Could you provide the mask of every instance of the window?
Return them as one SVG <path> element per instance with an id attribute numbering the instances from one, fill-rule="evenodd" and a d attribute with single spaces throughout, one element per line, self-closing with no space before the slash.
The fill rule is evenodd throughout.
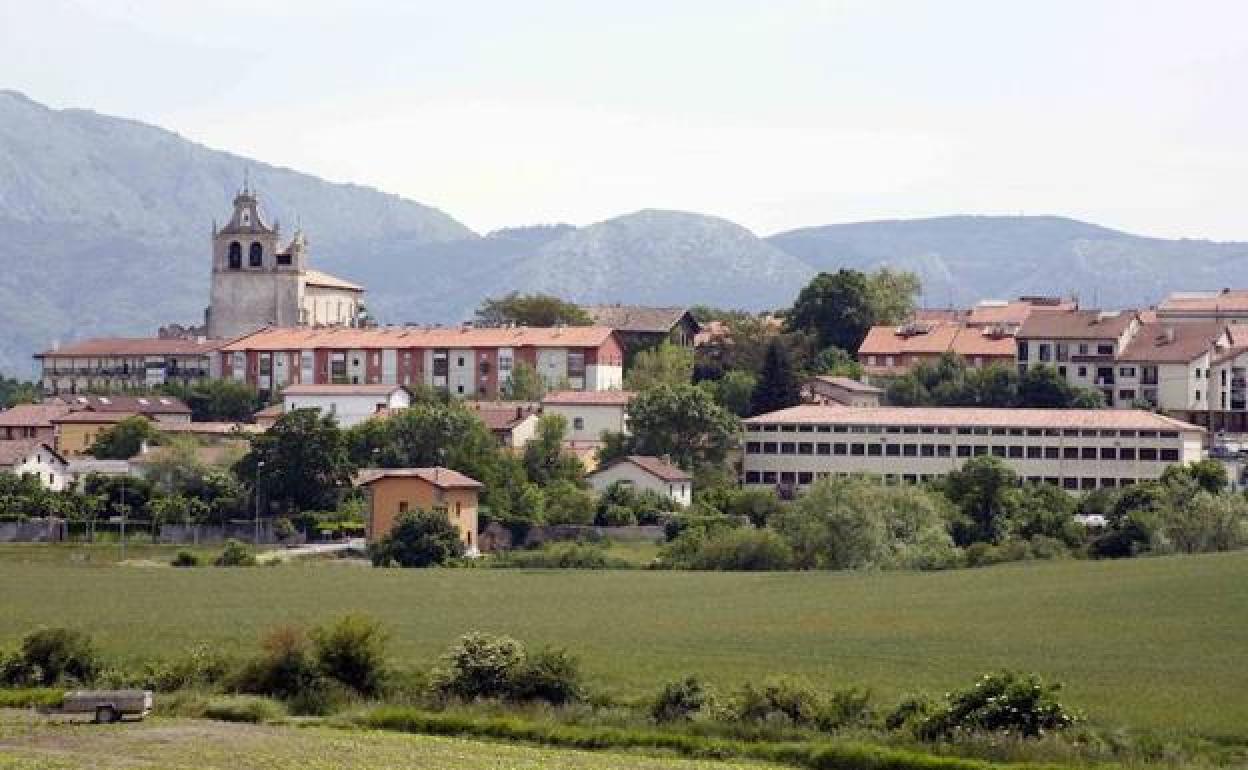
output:
<path id="1" fill-rule="evenodd" d="M 1114 344 L 1098 344 L 1097 349 L 1098 355 L 1114 355 Z"/>
<path id="2" fill-rule="evenodd" d="M 920 448 L 920 456 L 925 457 L 934 457 L 936 446 L 929 444 L 923 444 Z"/>
<path id="3" fill-rule="evenodd" d="M 1074 490 L 1078 489 L 1078 479 L 1069 477 L 1064 477 L 1061 481 L 1062 488 L 1068 490 Z"/>
<path id="4" fill-rule="evenodd" d="M 1113 460 L 1117 459 L 1117 450 L 1112 447 L 1102 447 L 1100 450 L 1100 459 L 1105 460 Z"/>
<path id="5" fill-rule="evenodd" d="M 1201 392 L 1198 388 L 1194 393 L 1194 399 L 1199 402 L 1201 399 Z"/>
<path id="6" fill-rule="evenodd" d="M 1006 447 L 1001 445 L 994 445 L 992 448 L 992 455 L 995 457 L 1005 458 L 1007 455 Z"/>
<path id="7" fill-rule="evenodd" d="M 1080 479 L 1080 488 L 1083 490 L 1092 490 L 1096 489 L 1097 482 L 1096 478 L 1085 478 Z"/>
<path id="8" fill-rule="evenodd" d="M 1023 457 L 1023 452 L 1024 448 L 1021 446 L 1009 446 L 1008 449 L 1008 456 L 1014 459 L 1018 459 Z"/>
<path id="9" fill-rule="evenodd" d="M 1026 455 L 1027 459 L 1042 459 L 1043 455 L 1043 448 L 1038 446 L 1028 446 L 1026 449 Z"/>
<path id="10" fill-rule="evenodd" d="M 764 471 L 762 474 L 763 483 L 770 484 L 775 484 L 777 480 L 777 476 L 776 472 L 772 471 Z"/>
<path id="11" fill-rule="evenodd" d="M 797 475 L 797 483 L 800 485 L 810 485 L 813 481 L 813 472 L 801 471 Z"/>
<path id="12" fill-rule="evenodd" d="M 809 442 L 800 442 L 798 445 L 798 454 L 803 455 L 811 455 L 814 451 L 814 445 Z"/>
<path id="13" fill-rule="evenodd" d="M 957 448 L 957 457 L 962 458 L 966 458 L 971 456 L 972 452 L 971 446 L 967 445 L 959 445 Z"/>
<path id="14" fill-rule="evenodd" d="M 763 442 L 763 454 L 776 454 L 778 451 L 778 444 L 775 442 Z"/>
<path id="15" fill-rule="evenodd" d="M 914 444 L 906 444 L 902 446 L 903 452 L 903 456 L 908 457 L 916 457 L 918 453 L 918 446 Z"/>
<path id="16" fill-rule="evenodd" d="M 1156 448 L 1140 448 L 1138 453 L 1140 461 L 1156 461 L 1158 454 Z"/>
<path id="17" fill-rule="evenodd" d="M 242 251 L 241 244 L 236 241 L 230 243 L 228 249 L 228 265 L 230 269 L 241 269 L 242 263 Z"/>
<path id="18" fill-rule="evenodd" d="M 842 456 L 847 454 L 847 450 L 848 448 L 846 443 L 833 443 L 833 454 L 835 455 Z"/>
<path id="19" fill-rule="evenodd" d="M 865 445 L 861 443 L 854 443 L 850 445 L 850 454 L 854 456 L 861 456 L 865 454 Z"/>
<path id="20" fill-rule="evenodd" d="M 1058 342 L 1056 345 L 1056 360 L 1060 362 L 1064 362 L 1069 360 L 1069 345 L 1066 343 Z"/>
<path id="21" fill-rule="evenodd" d="M 446 377 L 448 374 L 448 352 L 444 349 L 434 350 L 433 359 L 433 369 L 432 374 L 436 377 Z"/>
<path id="22" fill-rule="evenodd" d="M 573 422 L 573 430 L 584 430 L 585 424 L 583 417 L 574 417 Z"/>
<path id="23" fill-rule="evenodd" d="M 465 361 L 464 357 L 460 356 L 457 359 L 457 367 L 461 368 L 465 366 Z"/>
<path id="24" fill-rule="evenodd" d="M 1078 377 L 1083 378 L 1087 377 L 1087 366 L 1078 366 Z"/>
<path id="25" fill-rule="evenodd" d="M 585 355 L 582 350 L 577 352 L 569 352 L 567 355 L 567 376 L 570 378 L 580 378 L 585 376 Z"/>
<path id="26" fill-rule="evenodd" d="M 745 484 L 758 484 L 762 478 L 758 471 L 747 471 L 745 474 Z"/>
<path id="27" fill-rule="evenodd" d="M 1020 361 L 1026 361 L 1029 356 L 1029 343 L 1025 340 L 1019 340 L 1017 343 L 1017 356 Z"/>
<path id="28" fill-rule="evenodd" d="M 900 456 L 901 452 L 901 445 L 895 444 L 890 444 L 885 446 L 885 456 Z"/>
<path id="29" fill-rule="evenodd" d="M 1063 447 L 1062 454 L 1063 459 L 1074 460 L 1079 458 L 1079 451 L 1077 447 Z"/>
<path id="30" fill-rule="evenodd" d="M 1133 366 L 1124 366 L 1119 368 L 1119 375 L 1125 377 L 1136 377 L 1136 368 Z"/>
<path id="31" fill-rule="evenodd" d="M 252 267 L 261 267 L 263 263 L 263 246 L 258 242 L 252 242 L 249 248 L 249 265 Z"/>
<path id="32" fill-rule="evenodd" d="M 1177 449 L 1169 448 L 1164 448 L 1160 450 L 1160 459 L 1164 462 L 1177 462 L 1179 459 L 1179 452 Z"/>
<path id="33" fill-rule="evenodd" d="M 796 444 L 793 442 L 782 442 L 780 445 L 780 453 L 784 455 L 791 455 L 796 453 Z"/>
<path id="34" fill-rule="evenodd" d="M 746 447 L 746 454 L 761 454 L 761 442 L 747 442 Z"/>
<path id="35" fill-rule="evenodd" d="M 1081 355 L 1085 355 L 1089 352 L 1089 347 L 1087 343 L 1078 343 L 1078 353 Z"/>
<path id="36" fill-rule="evenodd" d="M 1083 447 L 1081 450 L 1081 460 L 1093 460 L 1097 459 L 1097 449 L 1094 447 Z"/>
<path id="37" fill-rule="evenodd" d="M 1042 343 L 1038 345 L 1038 359 L 1042 362 L 1049 362 L 1052 358 L 1051 349 L 1051 345 L 1046 343 Z"/>
<path id="38" fill-rule="evenodd" d="M 882 445 L 877 443 L 867 444 L 867 452 L 868 456 L 882 456 Z"/>
<path id="39" fill-rule="evenodd" d="M 986 445 L 975 445 L 973 448 L 973 454 L 976 456 L 984 456 L 989 454 L 989 447 Z"/>
<path id="40" fill-rule="evenodd" d="M 409 503 L 406 501 L 400 501 L 398 507 L 399 513 L 404 513 L 408 512 L 409 508 Z"/>
<path id="41" fill-rule="evenodd" d="M 1119 455 L 1118 460 L 1128 460 L 1132 461 L 1136 459 L 1136 452 L 1135 448 L 1124 447 L 1124 448 L 1119 449 L 1118 454 Z"/>
<path id="42" fill-rule="evenodd" d="M 484 377 L 489 375 L 490 370 L 490 364 L 488 360 L 482 359 L 479 363 L 479 374 Z"/>
<path id="43" fill-rule="evenodd" d="M 827 443 L 818 443 L 816 446 L 816 453 L 819 455 L 831 455 L 831 444 Z"/>
<path id="44" fill-rule="evenodd" d="M 936 449 L 938 457 L 947 458 L 951 456 L 951 447 L 948 445 L 937 445 Z"/>
<path id="45" fill-rule="evenodd" d="M 276 256 L 276 263 L 280 266 L 290 266 L 292 263 L 292 258 L 290 252 L 286 251 L 287 252 L 279 252 Z"/>

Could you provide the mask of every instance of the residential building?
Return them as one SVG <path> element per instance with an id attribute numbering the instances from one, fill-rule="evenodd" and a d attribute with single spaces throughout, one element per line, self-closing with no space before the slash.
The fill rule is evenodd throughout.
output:
<path id="1" fill-rule="evenodd" d="M 70 406 L 73 411 L 84 411 L 130 415 L 136 414 L 165 423 L 191 422 L 191 411 L 188 405 L 180 399 L 170 396 L 159 395 L 141 396 L 113 395 L 106 396 L 94 395 L 76 395 L 72 396 L 57 397 Z"/>
<path id="2" fill-rule="evenodd" d="M 382 328 L 293 328 L 267 329 L 223 345 L 219 353 L 223 377 L 250 384 L 265 392 L 295 384 L 351 384 L 428 385 L 461 396 L 495 400 L 505 389 L 518 362 L 533 366 L 550 388 L 564 384 L 574 390 L 598 391 L 621 387 L 623 351 L 612 329 L 603 327 L 501 328 L 442 328 L 386 327 Z"/>
<path id="3" fill-rule="evenodd" d="M 1182 419 L 1194 412 L 1206 411 L 1217 406 L 1217 397 L 1209 380 L 1213 357 L 1225 345 L 1226 325 L 1217 322 L 1195 321 L 1180 323 L 1155 321 L 1140 324 L 1114 361 L 1114 404 L 1118 406 L 1146 403 Z M 1077 381 L 1082 365 L 1077 365 L 1074 373 Z"/>
<path id="4" fill-rule="evenodd" d="M 1201 427 L 1142 410 L 1004 409 L 937 407 L 844 408 L 839 406 L 803 405 L 746 419 L 742 480 L 748 485 L 764 485 L 792 492 L 830 475 L 865 475 L 890 483 L 914 483 L 938 479 L 975 456 L 998 456 L 1024 480 L 1054 484 L 1070 491 L 1117 488 L 1156 478 L 1170 465 L 1201 460 L 1206 433 Z"/>
<path id="5" fill-rule="evenodd" d="M 802 398 L 805 403 L 824 404 L 836 404 L 853 407 L 878 407 L 884 390 L 848 377 L 819 375 L 808 380 L 802 387 Z"/>
<path id="6" fill-rule="evenodd" d="M 665 459 L 651 456 L 628 456 L 609 463 L 586 476 L 586 480 L 595 491 L 601 494 L 614 484 L 623 484 L 639 492 L 648 490 L 670 499 L 682 507 L 691 506 L 693 481 L 690 474 Z"/>
<path id="7" fill-rule="evenodd" d="M 887 377 L 903 375 L 920 363 L 935 364 L 943 355 L 950 353 L 962 357 L 969 366 L 982 367 L 994 364 L 1014 366 L 1015 345 L 1011 330 L 1002 326 L 970 327 L 961 322 L 939 321 L 913 321 L 899 326 L 875 326 L 870 329 L 858 351 L 858 359 L 867 375 Z"/>
<path id="8" fill-rule="evenodd" d="M 543 413 L 561 415 L 567 422 L 567 430 L 565 434 L 565 442 L 571 445 L 589 445 L 596 446 L 601 443 L 601 435 L 604 431 L 616 433 L 628 433 L 627 408 L 636 394 L 632 391 L 613 390 L 596 392 L 576 391 L 555 391 L 547 394 L 542 400 Z"/>
<path id="9" fill-rule="evenodd" d="M 1108 406 L 1130 407 L 1134 398 L 1125 401 L 1118 396 L 1118 376 L 1116 362 L 1140 328 L 1141 318 L 1133 311 L 1063 310 L 1036 310 L 1031 312 L 1016 335 L 1018 368 L 1021 372 L 1031 367 L 1042 365 L 1051 366 L 1072 385 L 1096 388 L 1101 391 Z"/>
<path id="10" fill-rule="evenodd" d="M 1201 291 L 1173 292 L 1157 305 L 1155 312 L 1158 320 L 1179 322 L 1197 320 L 1227 322 L 1248 322 L 1248 290 L 1225 288 L 1217 291 Z"/>
<path id="11" fill-rule="evenodd" d="M 55 428 L 51 419 L 68 413 L 72 408 L 66 403 L 59 400 L 51 400 L 38 404 L 18 404 L 0 413 L 0 440 L 35 439 L 50 444 L 55 443 Z"/>
<path id="12" fill-rule="evenodd" d="M 68 484 L 66 459 L 48 443 L 39 439 L 17 439 L 0 441 L 0 472 L 12 473 L 17 476 L 29 476 L 37 479 L 44 488 L 57 491 L 65 489 Z"/>
<path id="13" fill-rule="evenodd" d="M 254 424 L 263 430 L 267 430 L 272 427 L 284 412 L 284 406 L 281 402 L 263 408 L 257 411 L 253 416 Z"/>
<path id="14" fill-rule="evenodd" d="M 369 542 L 375 542 L 390 532 L 401 513 L 420 510 L 443 512 L 457 528 L 466 547 L 470 553 L 477 551 L 478 505 L 481 483 L 461 473 L 442 467 L 425 468 L 365 469 L 356 474 L 355 484 L 365 490 L 367 502 L 366 533 Z"/>
<path id="15" fill-rule="evenodd" d="M 233 212 L 226 224 L 212 231 L 213 260 L 211 274 L 210 306 L 205 310 L 206 336 L 216 339 L 232 339 L 269 326 L 356 326 L 362 322 L 363 287 L 311 268 L 308 264 L 308 242 L 302 232 L 296 231 L 289 243 L 282 245 L 279 223 L 269 225 L 265 220 L 256 193 L 245 184 L 233 201 Z"/>
<path id="16" fill-rule="evenodd" d="M 335 417 L 340 427 L 346 428 L 351 427 L 380 414 L 386 414 L 410 407 L 411 399 L 409 392 L 403 386 L 380 384 L 291 384 L 282 390 L 284 412 L 290 412 L 299 409 L 317 409 L 321 414 Z"/>
<path id="17" fill-rule="evenodd" d="M 596 325 L 615 329 L 625 351 L 656 347 L 665 342 L 682 347 L 693 347 L 701 326 L 688 310 L 682 307 L 649 307 L 612 304 L 608 305 L 590 305 L 583 308 Z"/>
<path id="18" fill-rule="evenodd" d="M 475 411 L 503 448 L 514 451 L 521 450 L 536 435 L 541 409 L 540 404 L 533 402 L 507 401 L 469 401 L 467 405 Z"/>
<path id="19" fill-rule="evenodd" d="M 122 392 L 153 388 L 172 383 L 187 385 L 218 376 L 215 352 L 221 343 L 203 339 L 123 338 L 95 338 L 63 345 L 34 355 L 40 366 L 40 383 L 45 394 L 73 394 L 91 392 Z"/>
<path id="20" fill-rule="evenodd" d="M 130 477 L 139 475 L 137 466 L 132 464 L 130 460 L 116 460 L 98 459 L 88 456 L 66 456 L 67 487 L 79 487 L 87 477 L 92 475 L 112 477 Z"/>

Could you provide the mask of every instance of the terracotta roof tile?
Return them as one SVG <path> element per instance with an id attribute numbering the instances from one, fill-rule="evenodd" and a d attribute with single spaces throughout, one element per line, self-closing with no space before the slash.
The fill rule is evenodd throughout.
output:
<path id="1" fill-rule="evenodd" d="M 841 406 L 802 405 L 745 419 L 746 424 L 774 423 L 815 424 L 954 426 L 993 426 L 997 427 L 1174 430 L 1204 432 L 1203 428 L 1148 411 L 1119 409 L 1017 409 L 942 407 L 875 407 L 853 408 Z"/>
<path id="2" fill-rule="evenodd" d="M 1018 332 L 1018 338 L 1037 339 L 1116 339 L 1122 334 L 1136 317 L 1135 311 L 1059 310 L 1038 307 L 1030 313 Z"/>
<path id="3" fill-rule="evenodd" d="M 139 338 L 94 338 L 66 344 L 57 348 L 34 354 L 36 359 L 50 356 L 61 357 L 99 357 L 189 355 L 206 355 L 220 348 L 225 342 L 221 340 L 207 340 L 203 341 L 180 339 Z"/>
<path id="4" fill-rule="evenodd" d="M 388 395 L 405 388 L 395 384 L 292 384 L 285 386 L 282 390 L 283 396 L 312 395 L 345 396 L 377 396 Z"/>
<path id="5" fill-rule="evenodd" d="M 64 458 L 49 445 L 41 441 L 30 439 L 21 439 L 17 440 L 6 440 L 0 441 L 0 467 L 11 467 L 23 462 L 29 456 L 41 449 L 48 451 L 64 463 Z"/>
<path id="6" fill-rule="evenodd" d="M 97 412 L 115 412 L 138 413 L 150 416 L 159 415 L 186 415 L 192 411 L 184 402 L 175 397 L 159 395 L 143 396 L 113 395 L 106 396 L 90 395 L 68 395 L 60 397 L 75 410 L 87 410 Z"/>
<path id="7" fill-rule="evenodd" d="M 1158 304 L 1157 310 L 1161 313 L 1243 313 L 1248 312 L 1248 289 L 1226 289 L 1219 291 L 1174 292 Z"/>
<path id="8" fill-rule="evenodd" d="M 617 390 L 597 391 L 568 391 L 554 391 L 547 394 L 542 400 L 542 405 L 585 405 L 626 406 L 635 398 L 636 393 L 632 391 Z"/>
<path id="9" fill-rule="evenodd" d="M 682 469 L 658 457 L 648 456 L 632 455 L 617 460 L 595 471 L 593 475 L 600 473 L 610 468 L 626 462 L 635 465 L 651 475 L 664 481 L 674 482 L 691 480 L 691 475 Z"/>
<path id="10" fill-rule="evenodd" d="M 1142 324 L 1117 359 L 1123 361 L 1146 363 L 1151 362 L 1165 363 L 1170 362 L 1186 363 L 1212 350 L 1214 341 L 1223 335 L 1226 324 L 1193 321 L 1180 323 L 1158 323 Z"/>
<path id="11" fill-rule="evenodd" d="M 960 328 L 960 324 L 952 322 L 917 322 L 898 326 L 875 326 L 870 329 L 859 349 L 859 355 L 941 354 L 949 350 Z"/>
<path id="12" fill-rule="evenodd" d="M 67 404 L 53 402 L 38 404 L 24 404 L 16 405 L 0 413 L 0 427 L 51 427 L 53 418 L 61 416 L 70 412 L 71 408 Z"/>
<path id="13" fill-rule="evenodd" d="M 366 329 L 337 327 L 319 328 L 310 327 L 272 328 L 262 330 L 225 344 L 220 350 L 228 352 L 255 350 L 279 351 L 326 348 L 335 349 L 441 348 L 510 347 L 600 347 L 611 337 L 613 330 L 607 327 L 590 326 L 586 327 L 444 328 L 403 327 L 385 327 Z"/>
<path id="14" fill-rule="evenodd" d="M 848 377 L 838 376 L 817 375 L 815 379 L 836 387 L 853 392 L 877 394 L 882 394 L 884 390 Z"/>
<path id="15" fill-rule="evenodd" d="M 383 478 L 420 478 L 437 487 L 445 489 L 458 488 L 467 488 L 474 489 L 483 488 L 483 484 L 463 474 L 453 470 L 441 467 L 423 468 L 365 469 L 358 472 L 355 478 L 355 485 L 367 485 Z"/>
<path id="16" fill-rule="evenodd" d="M 688 313 L 688 309 L 681 307 L 652 307 L 621 305 L 592 305 L 582 307 L 596 324 L 622 331 L 632 332 L 669 333 Z M 700 328 L 694 320 L 695 333 Z"/>

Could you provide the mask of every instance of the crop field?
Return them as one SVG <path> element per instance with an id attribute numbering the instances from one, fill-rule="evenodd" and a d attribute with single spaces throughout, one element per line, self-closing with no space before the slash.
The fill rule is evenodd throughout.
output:
<path id="1" fill-rule="evenodd" d="M 69 625 L 89 631 L 112 656 L 133 660 L 173 655 L 202 640 L 241 654 L 251 652 L 261 631 L 278 624 L 316 624 L 352 610 L 368 613 L 384 621 L 393 634 L 392 653 L 400 665 L 428 666 L 456 637 L 472 629 L 511 634 L 528 642 L 566 647 L 580 657 L 592 685 L 624 698 L 652 694 L 667 680 L 695 673 L 724 689 L 774 673 L 799 674 L 824 687 L 868 686 L 885 703 L 914 690 L 935 694 L 968 684 L 985 671 L 1006 667 L 1038 672 L 1066 684 L 1066 699 L 1099 724 L 1240 737 L 1248 736 L 1248 553 L 1099 562 L 1030 563 L 939 573 L 782 573 L 748 574 L 632 571 L 585 572 L 475 569 L 410 571 L 312 565 L 231 569 L 84 568 L 57 563 L 22 563 L 0 551 L 0 643 L 12 642 L 37 625 Z"/>
<path id="2" fill-rule="evenodd" d="M 740 770 L 775 766 L 706 761 L 694 761 L 620 754 L 539 748 L 438 737 L 413 736 L 395 733 L 351 731 L 317 727 L 304 728 L 261 726 L 190 720 L 152 719 L 142 723 L 102 726 L 78 722 L 57 722 L 16 711 L 0 712 L 0 770 L 44 770 L 152 768 L 194 768 L 198 770 L 351 770 L 355 768 L 394 768 L 398 770 L 655 770 Z"/>

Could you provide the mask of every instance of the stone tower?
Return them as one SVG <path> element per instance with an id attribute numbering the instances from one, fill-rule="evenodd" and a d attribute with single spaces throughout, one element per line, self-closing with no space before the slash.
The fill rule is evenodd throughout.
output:
<path id="1" fill-rule="evenodd" d="M 267 326 L 295 326 L 303 323 L 304 287 L 307 264 L 303 239 L 297 234 L 287 249 L 280 249 L 280 228 L 276 223 L 271 227 L 264 221 L 255 192 L 246 183 L 234 199 L 232 215 L 226 224 L 212 231 L 213 257 L 210 304 L 205 313 L 206 333 L 211 338 L 234 338 Z"/>

